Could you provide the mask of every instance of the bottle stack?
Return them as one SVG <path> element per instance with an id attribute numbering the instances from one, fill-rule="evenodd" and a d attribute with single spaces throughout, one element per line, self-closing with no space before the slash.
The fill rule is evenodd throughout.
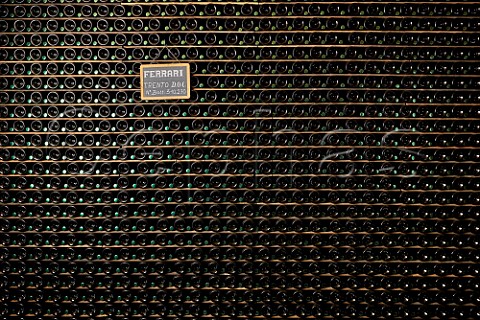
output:
<path id="1" fill-rule="evenodd" d="M 478 2 L 387 1 L 367 2 L 280 1 L 0 0 L 0 319 L 364 319 L 368 318 L 439 319 L 479 319 L 480 155 L 480 7 Z M 165 63 L 189 63 L 191 88 L 190 99 L 143 101 L 140 92 L 140 66 Z"/>

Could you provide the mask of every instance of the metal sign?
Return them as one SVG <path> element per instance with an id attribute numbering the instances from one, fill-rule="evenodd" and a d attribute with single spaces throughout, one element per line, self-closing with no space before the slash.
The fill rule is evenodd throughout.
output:
<path id="1" fill-rule="evenodd" d="M 142 65 L 140 69 L 141 79 L 141 100 L 184 99 L 190 99 L 190 67 L 188 63 L 177 63 L 175 64 L 156 64 Z"/>

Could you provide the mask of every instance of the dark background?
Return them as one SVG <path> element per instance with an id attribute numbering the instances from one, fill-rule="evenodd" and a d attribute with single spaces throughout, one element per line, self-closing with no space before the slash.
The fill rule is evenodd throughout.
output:
<path id="1" fill-rule="evenodd" d="M 479 218 L 480 10 L 479 2 L 379 2 L 267 1 L 257 2 L 195 1 L 173 2 L 13 1 L 2 0 L 0 7 L 0 243 L 0 316 L 4 319 L 99 319 L 227 319 L 352 318 L 479 319 L 478 263 Z M 140 96 L 140 64 L 190 62 L 191 99 L 176 101 L 141 101 Z"/>

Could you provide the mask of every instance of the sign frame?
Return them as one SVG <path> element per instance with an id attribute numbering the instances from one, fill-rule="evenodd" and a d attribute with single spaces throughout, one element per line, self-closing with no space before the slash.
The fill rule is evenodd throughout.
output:
<path id="1" fill-rule="evenodd" d="M 167 63 L 165 64 L 142 64 L 140 67 L 140 91 L 142 100 L 167 100 L 190 99 L 190 63 Z M 186 77 L 186 95 L 182 96 L 168 96 L 160 98 L 161 97 L 150 97 L 144 95 L 144 72 L 143 74 L 145 68 L 154 68 L 157 67 L 186 67 L 187 76 Z"/>

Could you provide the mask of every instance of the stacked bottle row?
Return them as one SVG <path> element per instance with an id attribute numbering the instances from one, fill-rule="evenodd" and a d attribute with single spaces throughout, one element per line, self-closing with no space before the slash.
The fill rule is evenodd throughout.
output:
<path id="1" fill-rule="evenodd" d="M 244 62 L 235 66 L 230 62 L 217 62 L 205 63 L 200 61 L 193 70 L 199 73 L 224 74 L 259 74 L 265 76 L 269 74 L 293 74 L 299 79 L 304 79 L 309 75 L 316 75 L 312 78 L 321 84 L 324 77 L 317 75 L 321 73 L 331 76 L 340 73 L 339 78 L 335 80 L 340 83 L 341 79 L 352 87 L 354 79 L 365 81 L 359 78 L 358 73 L 365 74 L 368 78 L 386 88 L 406 88 L 412 88 L 413 84 L 423 78 L 427 85 L 443 82 L 447 85 L 454 85 L 461 80 L 474 86 L 478 86 L 478 78 L 454 79 L 448 75 L 479 75 L 480 65 L 476 60 L 455 60 L 455 62 L 435 61 L 424 62 L 417 60 L 382 62 L 348 60 L 349 62 L 332 62 L 340 59 L 338 49 L 330 53 L 327 62 L 309 62 L 301 62 L 301 58 L 290 64 L 286 62 Z M 139 74 L 140 62 L 117 62 L 113 59 L 107 59 L 113 62 L 101 62 L 93 59 L 88 62 L 79 61 L 67 62 L 29 61 L 22 62 L 10 61 L 1 64 L 1 73 L 5 75 L 39 75 L 43 76 L 76 74 L 80 75 L 99 74 Z M 231 59 L 236 58 L 248 60 L 269 58 L 275 53 L 275 57 L 282 59 L 289 58 L 284 48 L 280 48 L 274 51 L 270 49 L 263 50 L 251 47 L 240 50 L 244 54 L 237 57 L 235 49 L 229 48 L 225 49 Z M 207 59 L 219 59 L 219 50 L 211 48 L 205 49 Z M 310 50 L 306 49 L 297 49 L 290 58 L 303 57 Z M 323 50 L 312 49 L 313 56 L 307 54 L 308 58 L 319 59 Z M 177 56 L 181 55 L 180 49 L 169 50 L 169 55 Z M 210 80 L 210 77 L 197 74 L 194 79 Z M 7 85 L 17 85 L 12 78 L 1 81 L 7 81 Z M 134 49 L 135 54 L 143 55 L 144 51 L 140 49 Z M 379 77 L 371 74 L 394 74 L 390 76 Z M 233 77 L 245 81 L 246 75 Z M 129 77 L 132 85 L 139 81 Z M 49 52 L 53 57 L 58 56 L 58 52 Z M 396 76 L 396 74 L 405 74 L 405 76 Z M 16 53 L 22 56 L 27 53 Z M 30 83 L 33 79 L 26 78 Z M 419 75 L 433 75 L 428 77 Z M 280 75 L 280 78 L 288 77 Z M 350 83 L 345 81 L 351 79 Z M 331 82 L 330 86 L 336 84 Z"/>
<path id="2" fill-rule="evenodd" d="M 159 205 L 155 204 L 143 204 L 136 206 L 130 206 L 123 204 L 103 204 L 96 208 L 94 204 L 85 206 L 79 205 L 73 206 L 67 203 L 27 206 L 22 204 L 14 207 L 0 206 L 2 217 L 56 217 L 83 218 L 142 217 L 192 216 L 201 217 L 207 216 L 218 217 L 269 217 L 273 216 L 284 217 L 306 217 L 339 219 L 347 224 L 348 218 L 380 220 L 390 218 L 400 219 L 399 223 L 402 224 L 402 219 L 413 219 L 419 226 L 423 226 L 423 219 L 474 219 L 480 217 L 480 212 L 476 206 L 426 206 L 419 204 L 407 206 L 391 204 L 387 205 L 369 205 L 359 204 L 351 206 L 345 203 L 335 205 L 325 204 L 310 206 L 305 206 L 293 204 L 271 205 L 266 204 L 256 205 L 248 204 L 240 205 L 220 203 L 222 204 L 195 205 L 190 207 L 183 204 L 168 203 Z M 352 227 L 345 228 L 341 225 L 330 231 L 355 231 Z M 422 227 L 414 232 L 436 230 Z M 449 225 L 443 225 L 440 230 L 449 232 Z M 374 225 L 370 224 L 365 231 L 376 230 Z M 379 232 L 388 230 L 378 229 Z M 452 235 L 448 235 L 449 240 Z"/>
<path id="3" fill-rule="evenodd" d="M 166 216 L 166 209 L 163 215 L 153 213 L 151 218 L 139 216 L 130 218 L 118 218 L 119 212 L 115 212 L 115 217 L 98 219 L 105 215 L 87 218 L 86 213 L 91 212 L 95 207 L 81 207 L 72 213 L 71 206 L 64 210 L 56 206 L 56 212 L 53 207 L 35 206 L 33 211 L 36 216 L 22 217 L 17 212 L 11 212 L 9 217 L 1 219 L 1 231 L 26 232 L 34 231 L 57 232 L 99 232 L 122 231 L 145 232 L 143 245 L 147 244 L 147 238 L 152 236 L 152 232 L 184 231 L 239 232 L 257 232 L 262 231 L 267 233 L 258 239 L 254 239 L 250 233 L 241 237 L 252 240 L 242 245 L 255 245 L 255 241 L 261 241 L 256 244 L 275 245 L 275 241 L 268 241 L 269 233 L 290 232 L 295 240 L 305 239 L 299 243 L 314 245 L 305 255 L 310 257 L 315 251 L 316 246 L 326 246 L 332 239 L 322 240 L 321 233 L 347 233 L 347 243 L 331 243 L 331 245 L 361 244 L 363 240 L 359 243 L 354 239 L 359 238 L 374 241 L 380 248 L 385 240 L 398 238 L 396 242 L 403 243 L 405 247 L 412 246 L 420 246 L 429 247 L 443 237 L 435 234 L 439 229 L 446 233 L 451 233 L 453 238 L 449 240 L 450 245 L 455 242 L 455 237 L 460 234 L 471 235 L 459 242 L 462 246 L 469 247 L 468 242 L 475 242 L 479 240 L 476 234 L 480 227 L 471 213 L 465 218 L 446 218 L 440 219 L 431 218 L 422 220 L 418 217 L 401 219 L 395 217 L 383 220 L 367 220 L 358 218 L 342 219 L 319 219 L 314 217 L 301 219 L 297 217 L 278 217 L 268 219 L 264 217 L 242 217 L 239 213 L 238 217 L 218 217 L 203 213 L 205 217 L 189 217 Z M 468 255 L 464 255 L 461 259 L 478 259 L 473 251 Z M 448 254 L 441 259 L 437 252 L 436 259 L 429 260 L 444 260 L 449 259 Z M 47 212 L 49 216 L 41 219 L 34 217 Z M 229 240 L 236 239 L 236 234 L 227 234 Z M 54 245 L 61 241 L 65 244 L 64 240 L 55 236 L 56 240 Z M 408 235 L 390 235 L 396 232 L 402 232 Z M 58 212 L 64 212 L 63 217 L 58 217 Z M 418 255 L 414 249 L 409 255 Z M 78 242 L 68 243 L 69 245 L 82 244 Z M 151 239 L 149 244 L 158 244 Z M 2 215 L 7 216 L 9 212 L 2 212 Z M 415 243 L 412 238 L 418 239 L 419 243 Z M 284 235 L 276 237 L 280 239 L 284 239 Z M 280 241 L 276 245 L 285 245 Z M 90 246 L 96 242 L 89 241 Z M 213 245 L 219 245 L 218 240 Z M 183 235 L 176 235 L 183 239 Z M 352 235 L 353 231 L 359 234 Z M 231 247 L 230 251 L 237 250 Z M 292 245 L 288 239 L 287 244 Z M 66 217 L 67 211 L 70 217 Z M 268 252 L 268 246 L 264 251 Z M 201 242 L 196 245 L 202 246 Z M 143 205 L 144 209 L 149 207 Z"/>
<path id="4" fill-rule="evenodd" d="M 199 2 L 194 4 L 188 3 L 176 3 L 172 4 L 159 2 L 155 3 L 121 4 L 107 4 L 103 1 L 92 3 L 86 2 L 82 4 L 67 4 L 75 1 L 67 0 L 58 4 L 44 3 L 40 0 L 32 0 L 30 6 L 16 5 L 24 2 L 22 0 L 2 0 L 2 4 L 12 10 L 4 9 L 2 13 L 3 17 L 11 17 L 14 12 L 18 18 L 22 18 L 28 13 L 34 17 L 47 16 L 54 17 L 93 16 L 97 17 L 116 16 L 134 17 L 139 16 L 149 17 L 164 16 L 252 16 L 320 16 L 372 16 L 376 17 L 387 16 L 440 16 L 446 18 L 450 16 L 476 16 L 480 14 L 478 4 L 470 2 L 460 4 L 444 3 L 423 3 L 414 5 L 409 3 L 320 3 L 313 2 L 295 3 L 288 2 L 279 4 L 261 3 L 257 4 L 247 3 L 211 3 Z"/>
<path id="5" fill-rule="evenodd" d="M 190 128 L 201 129 L 205 126 L 195 124 L 204 122 L 199 118 L 205 118 L 209 121 L 220 118 L 227 121 L 256 120 L 255 125 L 265 118 L 286 121 L 306 119 L 314 121 L 325 122 L 325 126 L 328 130 L 344 128 L 361 130 L 360 126 L 371 130 L 376 128 L 365 125 L 358 125 L 358 121 L 367 120 L 371 118 L 388 118 L 392 124 L 384 129 L 393 129 L 406 119 L 411 118 L 433 121 L 435 131 L 442 132 L 449 129 L 463 131 L 461 118 L 474 118 L 468 120 L 476 120 L 480 115 L 480 107 L 475 105 L 439 105 L 387 104 L 327 104 L 323 103 L 313 104 L 300 104 L 289 106 L 282 104 L 225 104 L 221 103 L 209 104 L 197 104 L 193 105 L 182 103 L 167 104 L 163 105 L 159 104 L 146 103 L 133 105 L 93 105 L 69 106 L 47 105 L 23 106 L 0 106 L 0 115 L 3 121 L 7 118 L 42 118 L 46 120 L 68 118 L 89 118 L 77 120 L 93 120 L 93 118 L 123 118 L 127 121 L 131 119 L 143 119 L 156 118 L 147 126 L 160 131 L 164 128 L 164 121 L 180 120 L 183 116 L 190 121 L 200 119 Z M 419 124 L 414 126 L 417 131 L 425 131 L 431 127 Z M 221 126 L 211 124 L 210 127 L 217 129 Z M 286 126 L 278 126 L 274 129 L 286 129 Z M 169 127 L 180 129 L 174 126 L 170 123 Z M 352 119 L 348 123 L 345 118 Z M 230 130 L 236 129 L 228 126 Z M 162 122 L 159 118 L 164 118 Z"/>
<path id="6" fill-rule="evenodd" d="M 95 281 L 92 276 L 87 276 L 81 287 L 73 292 L 60 290 L 48 295 L 43 294 L 38 290 L 28 294 L 20 293 L 14 294 L 23 303 L 17 303 L 8 308 L 4 306 L 0 310 L 2 314 L 18 313 L 37 314 L 44 312 L 47 317 L 79 317 L 89 319 L 99 318 L 112 319 L 117 318 L 126 319 L 130 318 L 143 319 L 160 316 L 176 319 L 202 317 L 206 314 L 211 314 L 212 318 L 238 316 L 242 319 L 254 316 L 258 318 L 273 317 L 295 317 L 298 313 L 303 317 L 323 317 L 332 318 L 346 313 L 349 317 L 399 317 L 405 314 L 414 317 L 476 317 L 478 313 L 469 311 L 467 302 L 471 301 L 468 297 L 472 290 L 466 291 L 464 295 L 458 294 L 452 299 L 446 299 L 447 293 L 432 292 L 407 294 L 399 291 L 371 291 L 363 290 L 353 291 L 328 289 L 320 291 L 283 290 L 270 294 L 268 290 L 261 287 L 252 292 L 248 290 L 226 291 L 216 289 L 218 281 L 216 276 L 210 276 L 209 281 L 214 285 L 206 290 L 184 290 L 173 289 L 144 291 L 141 287 L 126 290 L 123 286 L 114 291 L 107 288 L 113 283 L 129 282 L 129 277 L 123 276 L 113 280 L 111 276 L 105 276 L 100 288 L 95 288 L 96 295 L 89 291 Z M 350 304 L 328 304 L 323 301 L 341 301 L 355 297 L 356 293 L 361 295 L 357 306 Z M 238 281 L 251 287 L 254 283 L 248 275 Z M 387 302 L 380 307 L 374 307 L 370 304 L 380 299 Z M 294 281 L 295 278 L 285 279 L 278 277 L 277 282 Z M 443 301 L 450 303 L 448 307 L 436 305 Z M 415 302 L 414 307 L 407 307 L 405 303 Z M 148 304 L 153 300 L 156 304 Z M 195 276 L 193 282 L 197 285 Z M 288 299 L 291 294 L 294 298 Z M 53 283 L 61 281 L 53 280 Z"/>
<path id="7" fill-rule="evenodd" d="M 202 60 L 221 59 L 225 60 L 237 58 L 241 53 L 252 58 L 247 60 L 259 60 L 267 57 L 271 60 L 282 60 L 287 58 L 307 61 L 322 60 L 328 61 L 345 60 L 352 62 L 342 69 L 361 69 L 370 71 L 374 68 L 364 67 L 362 59 L 396 61 L 400 60 L 409 61 L 413 60 L 420 61 L 421 67 L 432 73 L 445 73 L 451 65 L 445 63 L 427 64 L 421 61 L 454 59 L 466 63 L 478 59 L 479 51 L 475 48 L 438 48 L 425 46 L 421 48 L 413 47 L 402 48 L 398 47 L 356 46 L 345 47 L 341 46 L 327 48 L 318 45 L 320 40 L 313 38 L 318 33 L 313 33 L 308 42 L 317 46 L 301 47 L 294 48 L 290 53 L 284 46 L 266 47 L 260 49 L 253 47 L 243 50 L 230 46 L 225 49 L 225 55 L 220 55 L 217 49 L 201 47 L 192 47 L 185 50 L 181 47 L 177 47 L 165 49 L 151 48 L 115 48 L 112 53 L 108 49 L 92 47 L 79 49 L 79 52 L 71 48 L 49 48 L 44 55 L 46 61 L 71 61 L 80 60 L 85 61 L 118 60 L 119 62 L 129 60 L 161 60 L 166 58 L 195 59 L 202 63 Z M 5 48 L 0 50 L 0 57 L 10 63 L 18 63 L 17 69 L 2 65 L 2 72 L 7 74 L 12 72 L 16 74 L 22 71 L 19 62 L 32 63 L 42 58 L 42 50 L 35 48 Z M 261 43 L 274 40 L 280 44 L 285 44 L 284 33 L 273 37 L 269 35 L 261 35 Z M 185 34 L 185 41 L 180 37 L 184 34 L 180 33 L 176 39 L 172 38 L 171 42 L 176 45 L 182 42 L 193 44 L 191 40 L 192 34 Z M 230 62 L 225 64 L 222 72 L 234 73 L 238 70 L 235 63 Z M 218 40 L 214 34 L 206 34 L 204 40 L 207 45 L 213 45 Z M 255 35 L 246 34 L 242 44 L 256 44 Z M 351 41 L 355 42 L 363 42 L 368 45 L 371 41 L 370 36 Z M 28 70 L 32 74 L 41 73 L 36 65 Z M 208 65 L 207 71 L 215 73 L 215 63 Z M 273 63 L 264 62 L 259 65 L 264 69 Z M 392 40 L 383 39 L 382 42 L 396 42 L 395 37 L 391 34 Z M 229 34 L 226 39 L 232 38 L 236 40 L 236 34 Z M 63 69 L 65 73 L 70 72 L 71 67 Z M 121 73 L 120 68 L 116 73 Z M 357 36 L 362 37 L 362 33 Z M 438 65 L 437 69 L 433 68 Z"/>
<path id="8" fill-rule="evenodd" d="M 303 21 L 295 20 L 279 19 L 276 24 L 278 28 L 274 27 L 271 22 L 257 33 L 247 26 L 238 30 L 233 30 L 227 27 L 222 35 L 215 35 L 218 31 L 210 29 L 198 34 L 193 31 L 197 26 L 183 30 L 179 20 L 170 21 L 170 30 L 182 32 L 177 34 L 166 36 L 166 31 L 153 33 L 149 32 L 141 33 L 129 31 L 125 34 L 119 34 L 98 32 L 93 34 L 77 31 L 55 34 L 55 30 L 41 29 L 41 23 L 34 28 L 42 30 L 37 32 L 27 32 L 16 30 L 10 34 L 6 33 L 0 36 L 0 42 L 3 46 L 22 47 L 41 47 L 58 46 L 62 50 L 68 50 L 60 47 L 77 46 L 81 47 L 114 46 L 131 46 L 138 45 L 146 48 L 157 45 L 197 45 L 201 47 L 205 45 L 233 46 L 250 45 L 260 45 L 268 50 L 279 45 L 304 45 L 306 51 L 312 45 L 343 45 L 339 48 L 331 49 L 332 51 L 343 52 L 345 45 L 353 45 L 363 48 L 359 45 L 371 45 L 375 48 L 379 45 L 404 45 L 411 46 L 418 45 L 424 47 L 418 52 L 424 52 L 436 45 L 444 46 L 451 45 L 459 46 L 456 50 L 478 55 L 478 51 L 475 47 L 480 41 L 478 34 L 462 32 L 462 28 L 456 31 L 447 31 L 439 35 L 439 30 L 435 30 L 411 34 L 406 34 L 399 31 L 395 31 L 383 34 L 367 29 L 363 32 L 358 31 L 359 20 L 354 23 L 349 19 L 346 23 L 348 27 L 341 26 L 342 31 L 321 31 L 310 30 L 306 32 Z M 281 24 L 288 25 L 293 23 L 295 29 L 300 31 L 290 38 L 282 32 Z M 338 25 L 339 21 L 335 19 L 326 21 L 327 26 L 333 21 Z M 218 49 L 207 51 L 206 57 L 211 59 L 211 52 Z M 230 23 L 236 25 L 235 20 L 226 20 Z M 250 21 L 252 27 L 256 25 L 254 21 Z M 192 47 L 192 52 L 200 50 Z M 442 54 L 447 55 L 451 49 Z M 380 47 L 380 53 L 385 50 Z M 465 23 L 467 28 L 470 23 Z M 218 25 L 216 21 L 212 24 Z M 212 23 L 210 19 L 207 23 Z M 316 22 L 321 25 L 321 21 Z M 371 29 L 376 29 L 374 25 Z"/>

